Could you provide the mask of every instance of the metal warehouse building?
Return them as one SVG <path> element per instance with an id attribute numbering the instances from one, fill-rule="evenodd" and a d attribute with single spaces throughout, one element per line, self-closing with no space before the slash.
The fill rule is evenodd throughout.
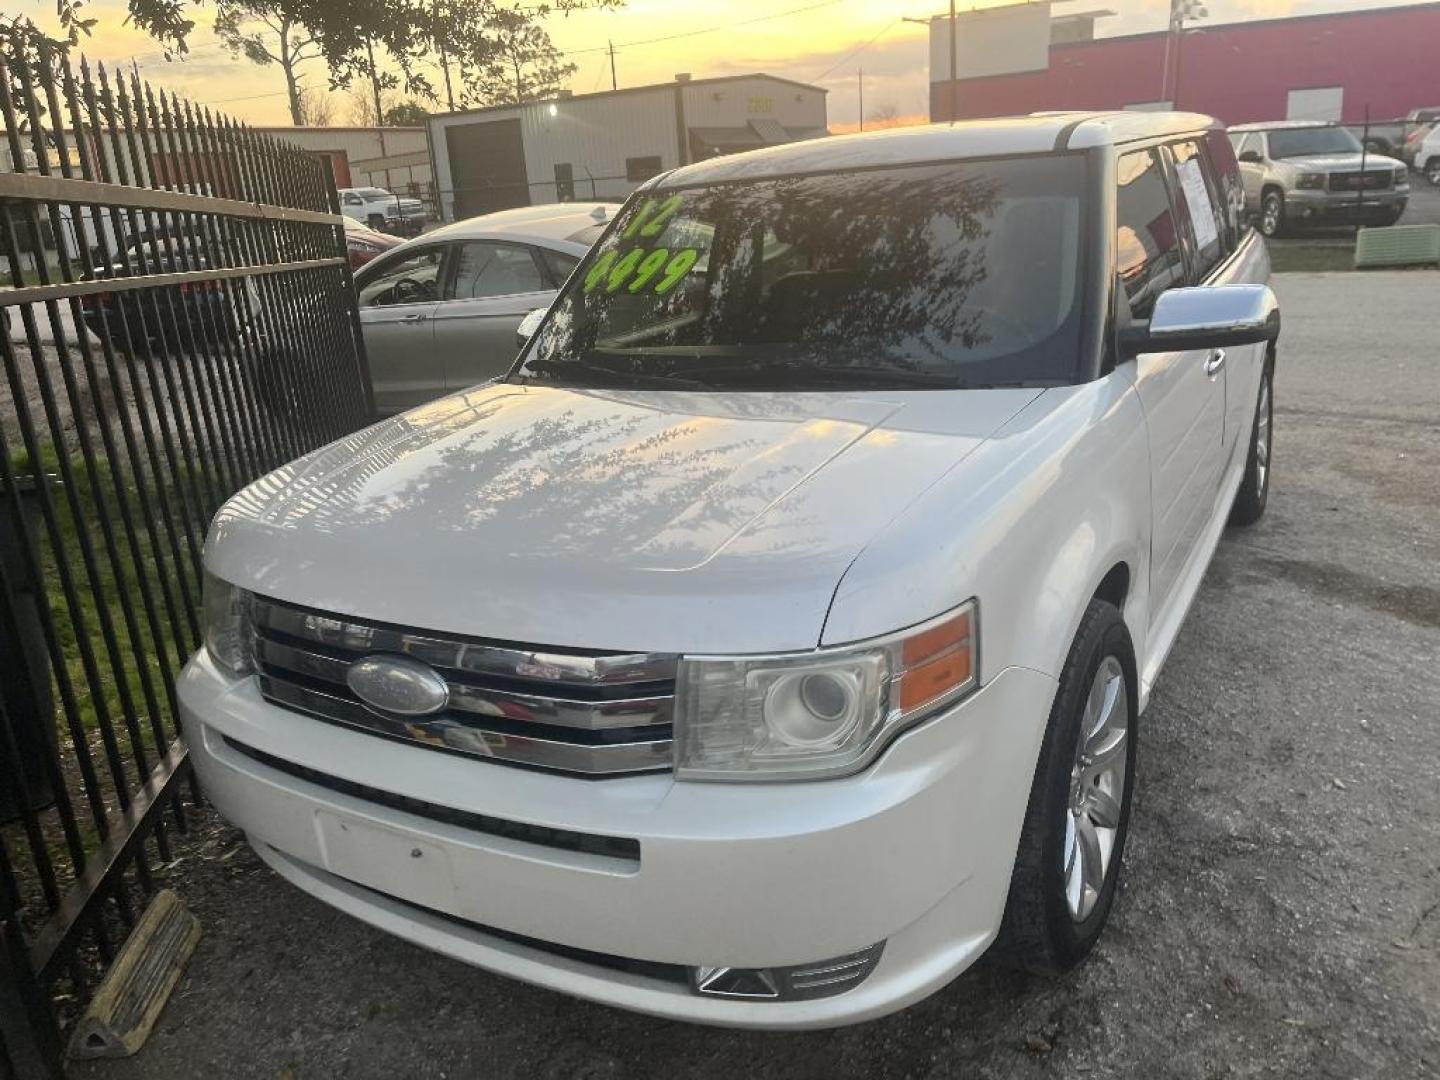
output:
<path id="1" fill-rule="evenodd" d="M 1180 37 L 1164 32 L 1093 39 L 1094 20 L 1112 14 L 1102 9 L 1051 19 L 1049 2 L 970 13 L 956 19 L 956 80 L 953 85 L 946 17 L 931 19 L 931 115 L 935 121 L 1060 109 L 1177 108 L 1214 115 L 1229 124 L 1282 119 L 1318 119 L 1360 123 L 1367 112 L 1376 120 L 1399 118 L 1412 109 L 1440 104 L 1440 2 L 1226 24 L 1188 23 Z"/>
<path id="2" fill-rule="evenodd" d="M 707 157 L 827 134 L 826 90 L 774 76 L 755 75 L 700 79 L 678 76 L 675 82 L 430 117 L 427 129 L 442 218 L 452 220 L 517 206 L 575 199 L 623 198 L 641 182 L 662 171 Z"/>

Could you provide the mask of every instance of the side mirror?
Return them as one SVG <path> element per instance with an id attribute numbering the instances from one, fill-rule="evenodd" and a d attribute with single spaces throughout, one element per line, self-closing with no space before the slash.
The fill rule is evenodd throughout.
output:
<path id="1" fill-rule="evenodd" d="M 1259 152 L 1254 150 L 1247 150 L 1240 154 L 1238 158 L 1239 162 L 1250 164 L 1261 164 L 1263 159 Z"/>
<path id="2" fill-rule="evenodd" d="M 528 312 L 522 319 L 517 328 L 516 333 L 517 346 L 523 348 L 533 336 L 543 321 L 547 309 L 537 308 Z"/>
<path id="3" fill-rule="evenodd" d="M 1279 336 L 1281 322 L 1278 301 L 1269 286 L 1248 284 L 1173 288 L 1160 294 L 1149 322 L 1133 324 L 1121 331 L 1121 346 L 1126 357 L 1149 353 L 1226 348 L 1273 341 Z"/>

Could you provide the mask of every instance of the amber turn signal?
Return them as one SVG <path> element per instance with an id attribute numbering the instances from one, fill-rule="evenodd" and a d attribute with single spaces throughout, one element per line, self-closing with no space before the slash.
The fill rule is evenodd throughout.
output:
<path id="1" fill-rule="evenodd" d="M 961 613 L 905 640 L 902 650 L 903 669 L 899 681 L 899 706 L 902 713 L 911 713 L 943 698 L 968 685 L 974 677 L 974 661 L 973 606 L 968 606 Z"/>

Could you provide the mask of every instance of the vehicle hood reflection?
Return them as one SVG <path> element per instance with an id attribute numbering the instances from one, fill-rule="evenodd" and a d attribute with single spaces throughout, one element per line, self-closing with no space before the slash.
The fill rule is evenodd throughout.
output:
<path id="1" fill-rule="evenodd" d="M 844 570 L 877 532 L 1042 391 L 1015 388 L 958 392 L 754 393 L 622 392 L 489 384 L 395 417 L 278 470 L 242 491 L 216 516 L 207 557 L 211 569 L 242 588 L 322 610 L 425 629 L 533 644 L 620 650 L 702 651 L 803 649 L 816 645 L 831 597 Z"/>

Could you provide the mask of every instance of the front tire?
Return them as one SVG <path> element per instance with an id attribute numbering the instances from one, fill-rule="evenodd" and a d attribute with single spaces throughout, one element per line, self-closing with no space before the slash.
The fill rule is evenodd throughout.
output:
<path id="1" fill-rule="evenodd" d="M 1269 239 L 1283 236 L 1286 226 L 1285 207 L 1283 193 L 1275 189 L 1270 189 L 1265 192 L 1262 198 L 1260 216 L 1260 232 Z"/>
<path id="2" fill-rule="evenodd" d="M 1430 158 L 1425 169 L 1425 174 L 1430 183 L 1436 186 L 1440 186 L 1440 156 Z"/>
<path id="3" fill-rule="evenodd" d="M 1249 526 L 1259 521 L 1265 512 L 1270 484 L 1273 447 L 1273 362 L 1267 359 L 1262 375 L 1245 472 L 1231 510 L 1230 525 Z"/>
<path id="4" fill-rule="evenodd" d="M 1004 964 L 1043 974 L 1059 974 L 1076 966 L 1090 953 L 1105 926 L 1115 896 L 1129 820 L 1135 763 L 1136 688 L 1134 651 L 1120 611 L 1107 601 L 1091 600 L 1083 617 L 1062 673 L 1038 760 L 1001 929 L 992 953 Z"/>

